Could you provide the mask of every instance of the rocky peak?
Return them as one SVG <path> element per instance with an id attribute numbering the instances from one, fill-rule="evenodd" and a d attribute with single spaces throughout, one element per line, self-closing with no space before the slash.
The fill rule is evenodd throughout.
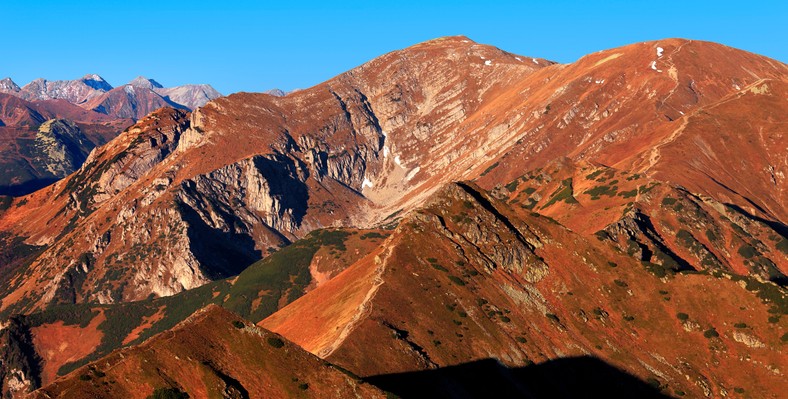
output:
<path id="1" fill-rule="evenodd" d="M 266 94 L 268 94 L 277 97 L 284 97 L 287 93 L 282 90 L 277 88 L 273 88 L 264 92 Z"/>
<path id="2" fill-rule="evenodd" d="M 155 92 L 171 101 L 184 106 L 190 109 L 201 107 L 211 100 L 221 97 L 222 95 L 210 85 L 206 84 L 189 84 L 168 88 L 153 88 Z"/>
<path id="3" fill-rule="evenodd" d="M 76 80 L 65 80 L 51 81 L 41 78 L 36 79 L 21 88 L 19 92 L 19 96 L 26 100 L 33 101 L 55 99 L 63 99 L 74 104 L 79 105 L 112 89 L 112 86 L 99 76 L 94 74 L 90 74 Z"/>
<path id="4" fill-rule="evenodd" d="M 77 170 L 85 160 L 90 150 L 94 149 L 94 144 L 83 134 L 77 125 L 69 121 L 60 119 L 53 119 L 43 123 L 39 128 L 35 141 L 35 156 L 33 160 L 34 164 L 46 170 L 54 176 L 61 178 Z"/>
<path id="5" fill-rule="evenodd" d="M 79 80 L 84 84 L 96 90 L 103 91 L 107 91 L 112 90 L 113 87 L 100 76 L 96 74 L 88 74 Z"/>
<path id="6" fill-rule="evenodd" d="M 138 87 L 143 87 L 151 90 L 156 89 L 164 88 L 165 87 L 153 79 L 150 79 L 143 76 L 138 76 L 138 77 L 129 82 L 128 85 Z"/>
<path id="7" fill-rule="evenodd" d="M 0 92 L 13 93 L 19 92 L 20 88 L 10 77 L 7 77 L 1 80 L 0 81 Z"/>

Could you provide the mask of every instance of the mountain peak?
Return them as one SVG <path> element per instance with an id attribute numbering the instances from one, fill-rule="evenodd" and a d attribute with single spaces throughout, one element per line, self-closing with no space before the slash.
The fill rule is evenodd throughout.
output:
<path id="1" fill-rule="evenodd" d="M 143 76 L 139 76 L 129 82 L 129 85 L 138 87 L 142 87 L 150 89 L 155 89 L 161 88 L 165 87 L 153 79 L 150 79 Z"/>
<path id="2" fill-rule="evenodd" d="M 81 82 L 94 89 L 102 91 L 110 91 L 113 87 L 100 76 L 96 74 L 88 74 L 79 79 Z"/>
<path id="3" fill-rule="evenodd" d="M 424 46 L 451 47 L 453 48 L 458 47 L 468 46 L 480 44 L 476 42 L 463 35 L 459 35 L 455 36 L 448 36 L 440 37 L 428 40 L 411 46 L 411 48 L 420 48 Z"/>
<path id="4" fill-rule="evenodd" d="M 17 92 L 21 89 L 20 88 L 10 77 L 7 77 L 1 80 L 0 81 L 0 92 Z"/>
<path id="5" fill-rule="evenodd" d="M 264 92 L 266 94 L 277 97 L 284 97 L 287 93 L 282 90 L 277 88 L 273 88 Z"/>
<path id="6" fill-rule="evenodd" d="M 446 36 L 440 37 L 426 41 L 425 43 L 436 42 L 449 42 L 472 43 L 477 43 L 464 35 L 455 35 L 453 36 Z"/>

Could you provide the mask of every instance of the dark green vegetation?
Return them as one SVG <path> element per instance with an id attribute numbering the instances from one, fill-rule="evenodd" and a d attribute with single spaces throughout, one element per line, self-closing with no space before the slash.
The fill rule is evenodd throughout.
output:
<path id="1" fill-rule="evenodd" d="M 596 186 L 590 189 L 585 191 L 584 194 L 591 196 L 591 200 L 599 200 L 603 194 L 612 197 L 616 196 L 618 187 L 616 186 L 603 185 L 601 186 Z"/>
<path id="2" fill-rule="evenodd" d="M 13 197 L 10 196 L 0 195 L 0 211 L 3 211 L 8 209 L 13 201 Z"/>
<path id="3" fill-rule="evenodd" d="M 179 389 L 175 388 L 171 388 L 159 388 L 155 389 L 152 395 L 147 398 L 151 399 L 188 399 L 189 395 Z"/>
<path id="4" fill-rule="evenodd" d="M 0 232 L 0 297 L 4 297 L 22 281 L 17 281 L 17 284 L 12 284 L 11 278 L 16 275 L 25 270 L 37 256 L 45 250 L 46 246 L 37 246 L 26 244 L 24 237 L 13 237 L 8 233 Z M 14 308 L 10 308 L 0 314 L 0 317 L 7 317 L 16 310 Z"/>
<path id="5" fill-rule="evenodd" d="M 483 172 L 482 172 L 481 176 L 484 176 L 491 172 L 494 169 L 499 166 L 499 162 L 496 162 L 490 166 Z"/>
<path id="6" fill-rule="evenodd" d="M 572 179 L 568 178 L 561 182 L 561 187 L 554 192 L 551 196 L 549 201 L 542 207 L 543 209 L 548 207 L 551 205 L 560 201 L 564 201 L 565 203 L 572 204 L 578 203 L 578 201 L 574 198 L 573 193 L 573 186 Z"/>
<path id="7" fill-rule="evenodd" d="M 58 371 L 58 375 L 63 375 L 120 347 L 132 331 L 144 323 L 144 319 L 150 318 L 159 312 L 164 312 L 162 318 L 128 344 L 135 345 L 160 332 L 170 329 L 196 311 L 210 304 L 218 304 L 256 323 L 279 309 L 280 305 L 289 303 L 301 296 L 311 281 L 309 266 L 315 253 L 322 247 L 329 247 L 340 251 L 346 250 L 345 241 L 351 233 L 338 230 L 317 230 L 302 239 L 251 265 L 236 277 L 234 282 L 229 279 L 219 280 L 173 296 L 113 305 L 81 304 L 64 304 L 52 306 L 44 311 L 25 316 L 17 317 L 21 324 L 19 331 L 23 332 L 40 325 L 61 321 L 66 325 L 78 325 L 85 328 L 103 309 L 106 320 L 97 326 L 104 335 L 100 344 L 95 352 L 83 359 L 63 365 Z M 368 235 L 367 239 L 379 238 L 377 234 Z M 233 324 L 238 328 L 243 328 L 243 324 L 239 325 Z"/>

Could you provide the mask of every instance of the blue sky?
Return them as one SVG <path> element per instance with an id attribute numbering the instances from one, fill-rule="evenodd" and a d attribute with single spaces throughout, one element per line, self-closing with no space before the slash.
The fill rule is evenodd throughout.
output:
<path id="1" fill-rule="evenodd" d="M 480 43 L 491 44 L 514 53 L 569 63 L 588 53 L 636 42 L 672 37 L 714 41 L 788 62 L 788 1 L 591 1 L 560 0 L 479 2 L 457 0 L 450 2 L 405 0 L 383 4 L 379 1 L 299 2 L 233 1 L 184 1 L 0 0 L 0 32 L 4 38 L 0 58 L 0 77 L 9 76 L 22 86 L 34 78 L 71 79 L 97 72 L 114 85 L 122 85 L 140 74 L 154 78 L 166 86 L 188 83 L 210 83 L 221 92 L 262 91 L 276 87 L 288 90 L 314 85 L 384 53 L 436 37 L 463 34 Z"/>

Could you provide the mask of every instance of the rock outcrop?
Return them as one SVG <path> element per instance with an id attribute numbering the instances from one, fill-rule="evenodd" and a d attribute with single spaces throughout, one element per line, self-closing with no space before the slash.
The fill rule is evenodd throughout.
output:
<path id="1" fill-rule="evenodd" d="M 63 178 L 80 168 L 90 152 L 96 146 L 81 131 L 78 126 L 71 122 L 66 120 L 53 119 L 42 124 L 39 128 L 35 138 L 34 149 L 34 157 L 31 162 L 37 169 L 42 170 L 57 178 Z"/>

